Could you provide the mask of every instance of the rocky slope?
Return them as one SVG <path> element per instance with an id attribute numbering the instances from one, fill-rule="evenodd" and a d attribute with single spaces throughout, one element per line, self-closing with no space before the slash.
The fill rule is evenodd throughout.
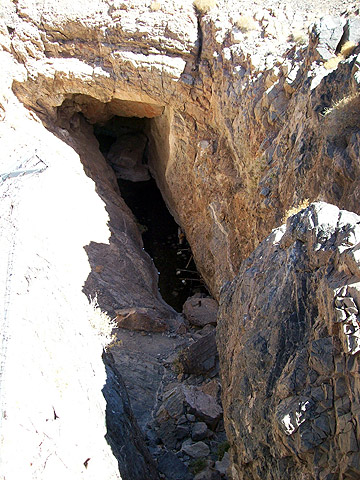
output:
<path id="1" fill-rule="evenodd" d="M 287 209 L 306 200 L 324 200 L 358 213 L 359 101 L 359 12 L 356 3 L 335 1 L 330 5 L 305 2 L 233 2 L 221 0 L 211 9 L 196 8 L 188 1 L 54 1 L 36 2 L 3 0 L 0 7 L 1 82 L 0 99 L 1 176 L 2 287 L 4 298 L 1 377 L 4 432 L 1 452 L 6 480 L 32 474 L 34 478 L 50 478 L 57 467 L 68 478 L 96 478 L 99 467 L 104 478 L 118 478 L 117 460 L 123 477 L 156 478 L 153 461 L 146 450 L 144 432 L 151 454 L 157 459 L 159 472 L 170 479 L 178 467 L 185 477 L 194 450 L 209 458 L 204 476 L 225 476 L 224 465 L 215 469 L 215 453 L 223 438 L 221 421 L 205 418 L 202 409 L 208 401 L 217 412 L 219 391 L 211 379 L 217 367 L 213 327 L 201 323 L 191 326 L 161 299 L 157 287 L 157 272 L 149 256 L 143 250 L 141 236 L 133 216 L 121 198 L 114 174 L 101 154 L 91 125 L 104 126 L 113 116 L 144 118 L 143 136 L 147 139 L 148 165 L 139 173 L 152 172 L 169 208 L 190 243 L 196 263 L 213 296 L 218 300 L 222 284 L 235 278 L 242 262 L 282 219 Z M 94 316 L 86 298 L 97 295 L 99 306 L 94 317 L 102 319 L 105 311 L 122 326 L 110 353 L 101 358 L 101 326 L 95 322 L 98 336 L 92 334 L 87 321 Z M 232 444 L 242 419 L 232 419 L 226 382 L 233 381 L 224 366 L 226 422 Z M 345 446 L 328 458 L 349 475 L 350 461 L 341 460 Z M 241 475 L 247 458 L 233 449 L 234 475 Z M 22 438 L 23 462 L 17 462 L 11 454 L 14 437 Z M 226 366 L 231 354 L 224 345 L 227 332 L 222 319 L 221 334 L 222 360 Z M 79 437 L 71 451 L 59 447 L 67 443 L 75 424 Z M 108 403 L 125 412 L 123 421 L 109 411 L 100 390 Z M 285 460 L 286 469 L 297 473 L 307 469 Z M 103 441 L 105 416 L 114 427 Z M 289 438 L 278 428 L 276 441 L 285 442 Z M 50 416 L 56 428 L 50 435 L 46 430 Z M 139 458 L 134 470 L 129 467 L 129 456 Z M 8 381 L 21 370 L 18 386 Z M 17 404 L 24 395 L 23 385 L 27 385 L 25 406 Z M 129 389 L 132 411 L 120 375 Z M 179 379 L 174 372 L 174 360 L 181 372 Z M 79 396 L 78 407 L 72 410 L 73 400 Z M 242 409 L 235 403 L 235 417 Z"/>
<path id="2" fill-rule="evenodd" d="M 236 279 L 223 289 L 218 328 L 218 343 L 221 362 L 224 414 L 233 460 L 233 479 L 288 478 L 354 479 L 360 476 L 359 451 L 359 381 L 358 377 L 360 342 L 359 316 L 359 216 L 325 203 L 315 203 L 288 220 L 287 225 L 276 229 L 243 264 Z"/>

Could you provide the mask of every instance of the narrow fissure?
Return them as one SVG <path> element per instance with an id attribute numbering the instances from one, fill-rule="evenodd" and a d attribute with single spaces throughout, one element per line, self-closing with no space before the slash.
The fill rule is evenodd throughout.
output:
<path id="1" fill-rule="evenodd" d="M 112 233 L 108 243 L 91 242 L 85 248 L 91 268 L 83 290 L 86 295 L 96 295 L 101 309 L 113 315 L 117 323 L 114 340 L 102 356 L 107 376 L 102 392 L 106 401 L 106 439 L 117 461 L 122 478 L 134 480 L 139 478 L 175 480 L 174 471 L 178 479 L 191 480 L 196 474 L 193 455 L 203 456 L 202 470 L 209 464 L 213 473 L 216 463 L 225 472 L 228 459 L 223 460 L 218 451 L 228 448 L 222 417 L 219 378 L 219 361 L 215 342 L 217 303 L 210 297 L 197 269 L 184 234 L 170 213 L 172 198 L 165 183 L 167 162 L 171 156 L 170 111 L 156 111 L 143 119 L 143 110 L 149 111 L 150 106 L 138 104 L 103 104 L 89 97 L 79 95 L 65 100 L 57 112 L 61 136 L 66 128 L 75 139 L 68 142 L 77 148 L 86 173 L 96 183 L 98 193 L 105 204 Z M 105 162 L 114 170 L 122 198 L 132 212 L 142 236 L 144 249 L 150 256 L 139 254 L 139 237 L 122 201 L 116 202 L 113 182 Z M 162 414 L 175 404 L 174 417 Z M 157 286 L 155 273 L 150 257 L 159 273 Z M 164 193 L 164 199 L 157 185 L 156 180 Z M 134 117 L 126 116 L 130 109 Z M 196 398 L 196 409 L 191 401 Z M 174 309 L 184 314 L 178 316 Z M 164 301 L 158 296 L 157 287 Z M 129 457 L 137 460 L 129 463 Z"/>
<path id="2" fill-rule="evenodd" d="M 148 138 L 144 131 L 144 119 L 115 117 L 104 125 L 95 125 L 94 133 L 99 143 L 100 150 L 115 172 L 122 197 L 135 216 L 142 236 L 145 250 L 152 258 L 159 273 L 159 288 L 162 298 L 178 312 L 182 312 L 182 307 L 187 298 L 197 293 L 208 294 L 205 284 L 197 271 L 190 247 L 182 231 L 170 213 L 154 180 L 151 175 L 147 165 L 148 145 Z"/>

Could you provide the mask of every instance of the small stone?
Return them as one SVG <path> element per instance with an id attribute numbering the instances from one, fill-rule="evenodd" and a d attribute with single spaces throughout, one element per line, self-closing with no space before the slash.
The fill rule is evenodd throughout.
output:
<path id="1" fill-rule="evenodd" d="M 217 461 L 215 464 L 215 468 L 221 475 L 225 476 L 230 466 L 230 457 L 228 452 L 225 452 L 223 457 L 221 461 Z"/>
<path id="2" fill-rule="evenodd" d="M 336 323 L 337 322 L 341 322 L 345 320 L 346 320 L 347 316 L 345 311 L 343 309 L 335 308 Z"/>
<path id="3" fill-rule="evenodd" d="M 199 473 L 194 477 L 194 480 L 221 480 L 221 476 L 219 472 L 210 468 L 208 468 Z"/>
<path id="4" fill-rule="evenodd" d="M 197 458 L 207 457 L 209 455 L 210 451 L 209 447 L 204 442 L 200 441 L 190 445 L 186 444 L 182 446 L 182 451 L 183 451 L 191 457 L 196 459 Z"/>
<path id="5" fill-rule="evenodd" d="M 177 425 L 181 425 L 187 422 L 188 420 L 185 415 L 183 415 L 178 419 L 177 424 Z"/>
<path id="6" fill-rule="evenodd" d="M 193 422 L 197 421 L 196 420 L 196 419 L 195 415 L 191 414 L 187 414 L 186 416 L 188 420 L 188 421 Z"/>
<path id="7" fill-rule="evenodd" d="M 176 430 L 176 438 L 180 440 L 184 439 L 185 438 L 189 435 L 190 431 L 190 428 L 187 426 L 186 426 L 180 425 L 182 426 L 178 426 Z"/>
<path id="8" fill-rule="evenodd" d="M 198 422 L 193 425 L 191 436 L 194 441 L 198 441 L 202 440 L 206 438 L 208 434 L 208 430 L 207 426 L 205 422 Z"/>
<path id="9" fill-rule="evenodd" d="M 349 307 L 345 309 L 345 310 L 348 315 L 352 315 L 353 314 L 358 315 L 358 309 L 355 307 Z"/>

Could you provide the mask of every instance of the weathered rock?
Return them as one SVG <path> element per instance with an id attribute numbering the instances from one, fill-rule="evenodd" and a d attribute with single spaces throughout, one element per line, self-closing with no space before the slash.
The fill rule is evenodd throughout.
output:
<path id="1" fill-rule="evenodd" d="M 167 479 L 172 480 L 190 480 L 192 477 L 185 465 L 179 459 L 173 452 L 167 452 L 158 458 L 158 467 L 159 471 L 165 475 Z"/>
<path id="2" fill-rule="evenodd" d="M 138 426 L 130 405 L 130 401 L 124 383 L 112 357 L 111 354 L 105 354 L 104 358 L 107 374 L 107 381 L 104 387 L 103 392 L 107 403 L 106 418 L 108 430 L 107 431 L 107 439 L 119 463 L 119 469 L 122 477 L 131 480 L 136 480 L 140 478 L 146 478 L 156 480 L 159 478 L 155 464 L 146 446 L 144 437 Z M 131 463 L 128 458 L 132 459 Z"/>
<path id="3" fill-rule="evenodd" d="M 218 422 L 222 415 L 222 408 L 217 402 L 215 398 L 209 395 L 204 393 L 196 387 L 184 387 L 183 389 L 186 403 L 188 407 L 189 412 L 193 414 L 197 417 L 202 420 L 211 428 L 215 428 Z"/>
<path id="4" fill-rule="evenodd" d="M 182 451 L 183 451 L 188 455 L 191 457 L 196 459 L 205 457 L 209 455 L 210 451 L 209 447 L 204 442 L 200 441 L 195 443 L 189 444 L 187 443 L 182 446 Z"/>
<path id="5" fill-rule="evenodd" d="M 148 168 L 144 163 L 144 155 L 147 139 L 144 134 L 128 134 L 126 135 L 121 135 L 110 148 L 107 158 L 114 170 L 118 178 L 133 181 L 145 181 L 150 179 L 150 176 Z"/>
<path id="6" fill-rule="evenodd" d="M 92 125 L 104 125 L 113 115 L 145 117 L 150 168 L 174 216 L 184 230 L 193 250 L 195 261 L 212 294 L 217 299 L 223 282 L 234 279 L 242 261 L 280 221 L 288 208 L 308 199 L 321 198 L 360 213 L 359 164 L 360 138 L 358 128 L 359 47 L 329 70 L 323 61 L 340 47 L 348 18 L 349 41 L 358 41 L 357 4 L 347 5 L 345 15 L 343 1 L 328 2 L 325 9 L 333 15 L 334 29 L 326 19 L 308 37 L 307 26 L 313 22 L 311 3 L 288 1 L 276 8 L 272 2 L 251 3 L 221 1 L 207 14 L 196 11 L 190 1 L 144 2 L 136 0 L 121 3 L 93 0 L 32 2 L 3 0 L 0 6 L 0 104 L 1 172 L 12 175 L 17 168 L 35 169 L 38 173 L 2 178 L 0 282 L 4 292 L 7 324 L 1 328 L 4 346 L 9 345 L 5 383 L 1 422 L 5 477 L 36 476 L 35 467 L 47 478 L 62 476 L 109 478 L 118 477 L 104 440 L 104 406 L 101 401 L 101 360 L 91 355 L 87 302 L 83 295 L 97 295 L 101 309 L 112 317 L 116 309 L 154 309 L 157 316 L 176 327 L 176 313 L 159 298 L 156 269 L 142 248 L 141 237 L 132 214 L 120 198 L 115 176 L 99 152 Z M 115 361 L 121 367 L 137 417 L 142 426 L 151 417 L 165 373 L 160 361 L 153 360 L 162 353 L 137 340 L 137 333 L 122 330 L 118 342 L 136 337 L 131 345 L 113 347 Z M 282 401 L 291 398 L 289 415 L 295 422 L 305 398 L 321 398 L 324 405 L 332 404 L 331 387 L 318 386 L 312 393 L 301 391 L 304 382 L 327 378 L 338 347 L 319 332 L 295 357 L 278 388 Z M 335 399 L 338 410 L 341 450 L 345 459 L 332 458 L 320 473 L 325 478 L 334 464 L 349 467 L 346 476 L 358 477 L 359 457 L 355 448 L 346 398 Z M 357 307 L 338 307 L 335 316 L 341 347 L 352 360 L 360 349 L 357 316 L 359 304 L 355 286 L 335 296 L 352 298 Z M 339 259 L 340 274 L 359 276 L 356 228 L 349 236 Z M 333 424 L 321 414 L 314 424 L 319 435 L 304 432 L 296 447 L 315 444 Z M 357 363 L 335 357 L 336 374 L 355 370 Z M 311 258 L 319 270 L 333 257 L 330 251 L 321 252 L 321 240 L 317 258 Z M 272 377 L 268 383 L 268 395 L 283 359 L 281 344 L 288 340 L 283 334 Z M 285 459 L 281 465 L 267 464 L 279 478 L 289 476 Z M 253 402 L 251 379 L 241 378 L 248 406 Z M 303 261 L 301 243 L 308 233 L 299 231 L 293 255 Z M 280 312 L 271 308 L 271 299 L 285 276 L 278 278 L 268 302 L 275 324 Z M 267 366 L 268 356 L 252 359 L 261 371 Z M 268 347 L 260 332 L 254 340 L 263 353 Z M 289 342 L 300 343 L 303 337 L 289 328 Z M 238 20 L 246 8 L 249 30 Z M 251 342 L 245 349 L 244 362 L 250 363 Z M 49 423 L 53 410 L 67 413 Z M 27 401 L 18 412 L 17 402 L 25 393 Z M 266 437 L 259 448 L 274 444 Z M 305 39 L 296 40 L 299 25 Z M 295 304 L 291 310 L 302 312 L 302 304 Z M 307 288 L 301 283 L 293 297 Z M 7 336 L 7 325 L 18 327 Z M 15 443 L 22 456 L 12 454 Z M 307 418 L 293 435 L 307 426 Z M 254 274 L 263 275 L 263 263 Z M 49 425 L 57 434 L 48 436 Z M 348 390 L 357 382 L 345 382 Z M 289 315 L 291 325 L 297 322 Z"/>
<path id="7" fill-rule="evenodd" d="M 195 296 L 188 299 L 185 303 L 183 307 L 183 312 L 185 316 L 189 323 L 198 327 L 203 327 L 208 324 L 212 324 L 215 325 L 217 321 L 216 318 L 217 314 L 218 306 L 217 302 L 213 299 L 209 297 L 203 297 Z"/>
<path id="8" fill-rule="evenodd" d="M 156 311 L 144 308 L 131 309 L 120 309 L 116 310 L 116 321 L 119 328 L 122 328 L 136 331 L 155 332 L 163 332 L 169 329 L 169 326 L 163 318 L 159 317 L 156 313 Z"/>
<path id="9" fill-rule="evenodd" d="M 308 28 L 319 15 L 308 2 L 300 3 L 295 12 L 291 0 L 276 8 L 272 3 L 246 5 L 245 21 L 250 29 L 240 25 L 245 12 L 242 3 L 223 1 L 205 15 L 197 13 L 190 1 L 166 2 L 155 13 L 149 5 L 133 0 L 131 4 L 108 5 L 102 0 L 93 0 L 84 7 L 83 0 L 74 5 L 50 0 L 42 9 L 36 4 L 21 3 L 16 11 L 9 5 L 3 9 L 4 22 L 1 39 L 6 53 L 11 51 L 25 67 L 16 77 L 13 89 L 24 104 L 48 119 L 59 120 L 63 129 L 71 123 L 73 113 L 81 111 L 89 122 L 103 124 L 113 115 L 147 117 L 149 166 L 173 214 L 184 230 L 193 250 L 196 263 L 214 297 L 218 298 L 221 285 L 235 276 L 241 262 L 266 235 L 278 224 L 288 208 L 303 201 L 305 193 L 313 200 L 320 197 L 358 211 L 359 195 L 356 187 L 359 170 L 353 157 L 359 142 L 356 136 L 356 115 L 339 115 L 345 119 L 353 118 L 350 131 L 343 120 L 334 139 L 322 114 L 327 108 L 357 91 L 357 49 L 344 61 L 338 61 L 333 69 L 327 69 L 323 60 L 335 55 L 348 18 L 348 39 L 356 44 L 358 37 L 357 9 L 354 2 L 345 13 L 341 0 L 324 7 L 331 18 L 321 19 L 308 36 Z"/>
<path id="10" fill-rule="evenodd" d="M 206 423 L 202 422 L 196 422 L 192 427 L 191 434 L 191 438 L 195 441 L 199 441 L 205 439 L 208 435 L 208 429 Z"/>
<path id="11" fill-rule="evenodd" d="M 196 475 L 195 474 L 194 480 L 220 480 L 221 478 L 221 476 L 219 472 L 215 470 L 210 468 L 207 468 Z"/>
<path id="12" fill-rule="evenodd" d="M 223 289 L 218 334 L 223 391 L 224 419 L 231 448 L 234 476 L 241 479 L 251 479 L 260 471 L 263 479 L 288 477 L 293 479 L 316 478 L 318 470 L 324 472 L 324 478 L 355 478 L 359 474 L 357 465 L 353 463 L 353 455 L 359 455 L 359 448 L 355 440 L 359 435 L 357 420 L 360 407 L 357 393 L 360 387 L 355 373 L 359 367 L 359 330 L 357 313 L 345 312 L 347 308 L 358 309 L 360 297 L 357 257 L 356 253 L 360 239 L 360 217 L 324 203 L 316 203 L 289 219 L 285 225 L 274 231 L 244 263 L 236 279 Z M 345 314 L 339 318 L 338 309 L 343 309 Z"/>
<path id="13" fill-rule="evenodd" d="M 218 357 L 215 336 L 215 330 L 196 341 L 181 351 L 177 359 L 177 367 L 185 373 L 200 375 L 215 375 L 218 371 Z"/>
<path id="14" fill-rule="evenodd" d="M 177 435 L 178 427 L 176 427 L 176 422 L 172 419 L 168 419 L 163 422 L 159 422 L 159 426 L 157 430 L 157 434 L 163 444 L 170 450 L 174 450 L 177 444 L 179 439 Z"/>

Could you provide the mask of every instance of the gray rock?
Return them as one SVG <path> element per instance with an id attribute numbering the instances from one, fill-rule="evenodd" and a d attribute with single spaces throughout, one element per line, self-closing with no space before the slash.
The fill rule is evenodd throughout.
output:
<path id="1" fill-rule="evenodd" d="M 196 475 L 195 474 L 194 480 L 220 480 L 221 478 L 221 476 L 219 472 L 210 468 L 208 468 L 204 470 Z"/>
<path id="2" fill-rule="evenodd" d="M 191 436 L 194 441 L 199 441 L 205 439 L 208 435 L 208 429 L 206 423 L 202 422 L 198 422 L 193 425 L 192 429 Z"/>
<path id="3" fill-rule="evenodd" d="M 204 393 L 200 390 L 195 387 L 184 387 L 185 401 L 188 407 L 189 411 L 201 420 L 203 420 L 210 428 L 214 429 L 216 426 L 222 415 L 222 408 L 217 402 L 215 398 L 210 395 Z"/>
<path id="4" fill-rule="evenodd" d="M 176 438 L 179 440 L 181 440 L 189 436 L 190 432 L 190 430 L 189 426 L 181 425 L 176 427 Z"/>
<path id="5" fill-rule="evenodd" d="M 194 459 L 206 457 L 210 454 L 210 450 L 208 446 L 204 442 L 200 441 L 195 443 L 190 444 L 188 443 L 184 443 L 181 450 Z"/>
<path id="6" fill-rule="evenodd" d="M 178 440 L 177 435 L 177 428 L 174 419 L 169 419 L 160 423 L 157 432 L 158 437 L 159 437 L 165 446 L 169 449 L 175 449 Z"/>
<path id="7" fill-rule="evenodd" d="M 199 375 L 205 375 L 216 374 L 218 371 L 218 356 L 215 338 L 215 329 L 212 332 L 197 340 L 182 351 L 178 357 L 178 361 L 184 373 Z"/>
<path id="8" fill-rule="evenodd" d="M 191 480 L 192 476 L 182 461 L 172 452 L 166 452 L 165 454 L 159 457 L 158 462 L 158 470 L 165 475 L 168 480 Z M 146 477 L 140 477 L 145 478 Z"/>
<path id="9" fill-rule="evenodd" d="M 215 469 L 223 476 L 225 476 L 230 466 L 230 456 L 228 452 L 225 452 L 223 457 L 222 460 L 219 460 L 215 462 Z"/>

